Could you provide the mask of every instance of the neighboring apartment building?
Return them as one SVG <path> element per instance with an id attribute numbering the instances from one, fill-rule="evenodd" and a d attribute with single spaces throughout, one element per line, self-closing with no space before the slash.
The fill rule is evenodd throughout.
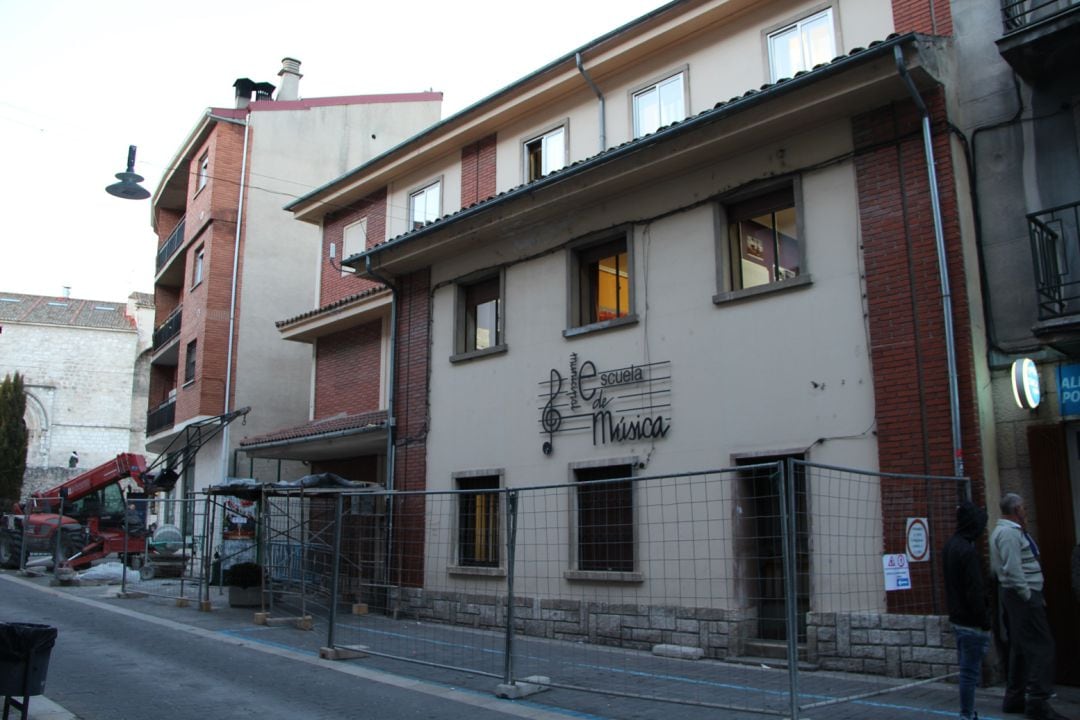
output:
<path id="1" fill-rule="evenodd" d="M 251 448 L 261 453 L 288 447 L 312 463 L 361 463 L 395 490 L 459 490 L 462 511 L 455 518 L 395 523 L 400 536 L 423 541 L 431 551 L 400 562 L 396 581 L 472 602 L 496 595 L 505 573 L 503 510 L 476 511 L 484 490 L 559 485 L 639 475 L 666 476 L 790 457 L 827 465 L 918 475 L 970 475 L 976 502 L 1000 494 L 976 248 L 963 148 L 948 133 L 957 83 L 950 41 L 952 19 L 948 5 L 912 1 L 688 0 L 670 4 L 615 30 L 286 206 L 298 219 L 323 229 L 322 306 L 278 324 L 285 338 L 316 343 L 315 418 L 319 423 L 260 437 Z M 882 552 L 904 552 L 904 502 L 918 502 L 908 481 L 882 478 L 869 509 L 821 511 L 829 502 L 809 483 L 799 491 L 810 510 L 808 582 L 799 592 L 819 660 L 834 667 L 896 673 L 900 649 L 853 651 L 826 625 L 851 608 L 857 579 L 880 577 Z M 621 603 L 604 618 L 672 604 L 665 580 L 639 570 L 661 550 L 643 539 L 658 510 L 642 505 L 628 483 L 613 493 L 623 511 L 606 515 L 586 509 L 579 492 L 546 546 L 558 570 L 529 590 L 543 599 L 598 597 Z M 768 611 L 739 581 L 739 559 L 717 559 L 721 581 L 699 600 L 724 619 L 741 623 Z M 731 542 L 729 526 L 686 522 L 680 531 L 690 543 Z M 923 653 L 938 668 L 950 662 L 937 619 L 927 619 Z M 873 587 L 858 619 L 879 624 L 898 598 Z M 742 638 L 702 640 L 718 657 L 740 653 Z M 604 536 L 615 554 L 600 559 L 583 551 L 585 536 Z M 912 582 L 929 588 L 939 567 L 929 562 L 912 568 Z M 944 512 L 932 520 L 931 538 L 939 545 L 953 529 Z M 859 525 L 875 528 L 868 542 L 849 545 L 837 540 Z M 533 631 L 558 636 L 555 616 L 535 616 Z M 905 608 L 931 617 L 935 602 L 929 597 Z M 743 508 L 729 496 L 720 515 L 735 519 Z M 351 278 L 331 264 L 344 247 Z M 851 571 L 848 580 L 827 576 L 830 567 Z"/>
<path id="2" fill-rule="evenodd" d="M 160 452 L 192 423 L 250 405 L 244 424 L 236 424 L 205 445 L 178 491 L 188 496 L 235 473 L 230 463 L 238 439 L 310 419 L 311 350 L 279 341 L 274 320 L 318 304 L 314 288 L 319 276 L 319 230 L 293 222 L 281 205 L 332 176 L 387 150 L 439 118 L 442 94 L 429 92 L 302 99 L 299 94 L 299 62 L 286 57 L 280 72 L 281 88 L 272 100 L 273 84 L 236 80 L 236 108 L 208 108 L 182 144 L 152 199 L 152 222 L 159 239 L 155 283 L 157 322 L 154 337 L 148 420 L 148 447 Z M 295 476 L 305 471 L 298 465 L 282 470 Z"/>
<path id="3" fill-rule="evenodd" d="M 1019 492 L 1026 498 L 1047 579 L 1048 613 L 1058 638 L 1058 668 L 1061 681 L 1080 684 L 1080 663 L 1071 655 L 1080 638 L 1080 609 L 1069 589 L 1069 555 L 1080 537 L 1080 234 L 1080 78 L 1080 4 L 1066 0 L 1003 0 L 999 3 L 953 0 L 955 60 L 966 81 L 953 87 L 957 111 L 953 121 L 967 153 L 975 235 L 979 244 L 980 271 L 985 288 L 986 331 L 993 382 L 982 391 L 993 395 L 1002 490 Z M 1014 403 L 1013 363 L 1030 361 L 1042 384 L 1041 403 Z"/>
<path id="4" fill-rule="evenodd" d="M 25 419 L 30 432 L 24 493 L 51 486 L 70 477 L 73 463 L 78 470 L 90 469 L 122 452 L 145 453 L 145 414 L 150 347 L 154 313 L 153 298 L 146 293 L 131 293 L 126 303 L 0 292 L 0 377 L 18 372 L 24 376 L 27 399 Z"/>

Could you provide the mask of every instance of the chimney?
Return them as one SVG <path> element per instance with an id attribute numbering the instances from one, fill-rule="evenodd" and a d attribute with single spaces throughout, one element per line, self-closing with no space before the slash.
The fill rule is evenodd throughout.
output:
<path id="1" fill-rule="evenodd" d="M 247 78 L 239 78 L 234 82 L 235 94 L 235 105 L 236 109 L 244 109 L 250 104 L 252 93 L 255 87 L 255 83 L 251 80 Z"/>
<path id="2" fill-rule="evenodd" d="M 66 299 L 70 299 L 71 291 L 71 286 L 63 286 L 63 297 Z"/>
<path id="3" fill-rule="evenodd" d="M 299 100 L 298 84 L 302 76 L 299 71 L 300 61 L 293 58 L 286 57 L 282 59 L 282 68 L 277 75 L 282 78 L 280 87 L 277 97 L 278 101 Z"/>

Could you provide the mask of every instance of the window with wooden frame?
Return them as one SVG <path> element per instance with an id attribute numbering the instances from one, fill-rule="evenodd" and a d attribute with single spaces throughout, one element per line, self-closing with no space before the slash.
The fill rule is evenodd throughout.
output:
<path id="1" fill-rule="evenodd" d="M 794 184 L 770 190 L 724 205 L 727 227 L 727 262 L 729 290 L 734 291 L 784 282 L 800 276 L 804 271 L 804 249 L 800 232 L 800 225 Z"/>
<path id="2" fill-rule="evenodd" d="M 458 564 L 465 567 L 498 567 L 500 560 L 500 508 L 501 502 L 500 479 L 498 475 L 457 478 L 458 498 L 457 546 Z"/>
<path id="3" fill-rule="evenodd" d="M 571 252 L 571 327 L 583 327 L 626 318 L 634 313 L 632 282 L 632 256 L 628 229 L 623 231 L 574 248 Z"/>

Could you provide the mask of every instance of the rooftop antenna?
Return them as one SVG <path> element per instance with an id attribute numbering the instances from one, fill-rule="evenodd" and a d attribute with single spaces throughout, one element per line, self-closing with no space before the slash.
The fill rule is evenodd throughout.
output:
<path id="1" fill-rule="evenodd" d="M 126 199 L 139 200 L 148 198 L 151 193 L 137 183 L 143 182 L 144 178 L 134 172 L 134 167 L 136 152 L 136 146 L 130 144 L 128 152 L 127 167 L 125 172 L 117 173 L 115 176 L 120 182 L 107 186 L 105 191 L 114 196 Z"/>

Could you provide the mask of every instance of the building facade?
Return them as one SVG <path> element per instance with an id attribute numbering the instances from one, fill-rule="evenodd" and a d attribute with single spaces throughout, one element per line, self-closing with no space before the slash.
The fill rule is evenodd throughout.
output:
<path id="1" fill-rule="evenodd" d="M 275 320 L 318 306 L 317 286 L 320 269 L 319 230 L 291 223 L 282 202 L 393 146 L 440 117 L 441 94 L 423 93 L 302 99 L 299 94 L 299 62 L 286 57 L 280 72 L 281 88 L 273 98 L 274 85 L 242 79 L 236 81 L 236 108 L 209 108 L 183 143 L 153 197 L 153 224 L 159 240 L 155 286 L 157 317 L 150 382 L 148 446 L 160 452 L 193 422 L 250 405 L 244 425 L 228 428 L 203 448 L 179 491 L 188 495 L 220 480 L 227 474 L 249 474 L 250 467 L 233 468 L 233 453 L 240 440 L 311 419 L 312 351 L 306 346 L 279 342 Z M 302 475 L 305 469 L 298 465 L 283 472 Z"/>
<path id="2" fill-rule="evenodd" d="M 27 396 L 26 422 L 30 433 L 24 494 L 55 485 L 81 469 L 91 468 L 123 452 L 145 453 L 145 413 L 149 359 L 154 308 L 151 295 L 133 292 L 126 303 L 8 293 L 0 293 L 0 377 L 18 372 L 24 376 Z"/>
<path id="3" fill-rule="evenodd" d="M 381 363 L 377 386 L 386 396 L 384 483 L 395 490 L 454 491 L 461 500 L 504 488 L 581 487 L 582 481 L 682 474 L 787 459 L 886 473 L 874 487 L 872 508 L 846 511 L 805 482 L 807 584 L 799 590 L 808 639 L 831 667 L 891 673 L 901 655 L 888 653 L 880 631 L 900 611 L 899 595 L 877 588 L 857 616 L 879 640 L 873 650 L 852 650 L 849 634 L 856 575 L 880 580 L 882 554 L 904 553 L 911 476 L 970 476 L 970 494 L 980 503 L 1000 493 L 976 237 L 964 146 L 948 132 L 958 106 L 952 12 L 947 4 L 908 2 L 674 2 L 598 39 L 288 205 L 298 219 L 323 228 L 324 252 L 359 225 L 368 242 L 345 260 L 356 295 L 334 307 L 280 324 L 286 337 L 333 326 L 348 307 L 382 307 L 363 341 L 342 336 L 340 357 L 370 349 L 388 341 L 392 380 Z M 648 507 L 627 485 L 615 501 L 625 512 L 596 515 L 578 490 L 567 495 L 564 523 L 547 546 L 558 569 L 535 586 L 539 607 L 579 595 L 582 587 L 625 608 L 670 606 L 668 578 L 641 571 L 661 552 L 644 538 L 664 510 Z M 476 517 L 463 511 L 443 524 L 430 516 L 398 531 L 427 549 L 399 567 L 398 582 L 474 599 L 500 584 L 507 560 L 494 560 L 506 522 L 496 514 L 481 542 Z M 726 623 L 768 614 L 763 597 L 739 585 L 740 559 L 734 554 L 712 567 L 720 581 L 696 601 Z M 917 615 L 923 648 L 905 651 L 932 669 L 950 663 L 932 590 L 901 611 Z M 752 626 L 708 646 L 718 657 L 741 653 Z M 931 562 L 911 567 L 911 583 L 930 588 L 939 569 Z M 952 519 L 946 511 L 930 522 L 931 543 L 947 539 Z M 586 550 L 584 537 L 599 532 L 613 550 L 602 558 Z M 876 529 L 854 549 L 834 540 L 865 525 Z M 692 545 L 708 544 L 710 525 L 682 524 Z M 737 517 L 743 508 L 734 497 L 718 501 L 721 516 Z M 556 618 L 537 612 L 537 633 L 558 633 Z M 836 585 L 828 570 L 841 565 L 853 573 Z M 328 391 L 317 376 L 314 396 Z"/>

